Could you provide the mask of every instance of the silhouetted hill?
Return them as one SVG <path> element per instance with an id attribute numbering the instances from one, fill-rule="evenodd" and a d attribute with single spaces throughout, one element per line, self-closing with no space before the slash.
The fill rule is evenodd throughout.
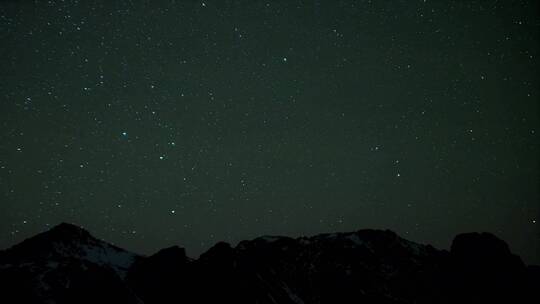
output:
<path id="1" fill-rule="evenodd" d="M 196 260 L 188 258 L 183 248 L 171 247 L 147 257 L 128 252 L 91 236 L 87 231 L 71 224 L 62 224 L 0 253 L 0 285 L 3 303 L 275 303 L 477 303 L 529 303 L 539 299 L 540 266 L 525 266 L 518 256 L 513 255 L 505 242 L 488 233 L 470 233 L 458 235 L 453 242 L 449 252 L 409 241 L 388 230 L 361 230 L 356 232 L 324 234 L 297 238 L 267 236 L 240 242 L 235 248 L 221 241 Z"/>

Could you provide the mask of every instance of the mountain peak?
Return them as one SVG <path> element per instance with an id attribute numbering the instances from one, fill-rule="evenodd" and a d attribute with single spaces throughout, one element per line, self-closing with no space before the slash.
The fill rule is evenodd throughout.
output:
<path id="1" fill-rule="evenodd" d="M 94 238 L 89 232 L 81 227 L 74 224 L 64 222 L 55 226 L 48 231 L 44 233 L 49 235 L 54 238 L 58 238 L 68 240 Z"/>
<path id="2" fill-rule="evenodd" d="M 107 243 L 98 239 L 93 236 L 86 230 L 74 224 L 63 222 L 45 231 L 27 239 L 20 243 L 6 250 L 6 253 L 22 258 L 26 256 L 31 257 L 39 256 L 43 258 L 53 256 L 58 254 L 63 255 L 67 254 L 66 250 L 71 250 L 85 246 L 101 246 Z"/>
<path id="3" fill-rule="evenodd" d="M 453 241 L 451 247 L 451 254 L 457 259 L 459 259 L 460 263 L 469 267 L 482 267 L 486 269 L 494 269 L 495 267 L 524 268 L 525 266 L 521 258 L 511 252 L 508 244 L 491 233 L 484 232 L 482 233 L 473 232 L 469 233 L 463 233 L 456 236 Z"/>
<path id="4" fill-rule="evenodd" d="M 110 268 L 116 272 L 120 277 L 124 277 L 128 269 L 135 261 L 139 256 L 96 238 L 84 229 L 76 225 L 68 223 L 62 223 L 53 227 L 49 230 L 27 239 L 22 242 L 4 251 L 0 252 L 0 263 L 6 260 L 12 263 L 27 263 L 31 261 L 46 265 L 60 261 L 79 259 L 78 260 Z"/>
<path id="5" fill-rule="evenodd" d="M 82 227 L 72 223 L 65 222 L 61 222 L 61 223 L 51 228 L 51 230 L 57 230 L 76 231 L 86 231 L 86 230 L 82 228 Z"/>

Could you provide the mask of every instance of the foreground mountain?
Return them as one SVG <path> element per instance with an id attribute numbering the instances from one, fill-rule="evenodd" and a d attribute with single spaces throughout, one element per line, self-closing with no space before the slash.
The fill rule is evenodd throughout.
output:
<path id="1" fill-rule="evenodd" d="M 139 256 L 92 237 L 88 232 L 76 226 L 68 224 L 61 224 L 48 231 L 28 239 L 4 251 L 0 251 L 0 296 L 11 300 L 6 303 L 98 303 L 105 299 L 110 299 L 117 303 L 141 303 L 131 289 L 127 287 L 124 281 L 128 271 Z"/>
<path id="2" fill-rule="evenodd" d="M 242 241 L 234 248 L 226 243 L 219 243 L 195 260 L 188 258 L 183 248 L 175 247 L 164 249 L 149 257 L 139 256 L 92 237 L 87 231 L 69 224 L 62 224 L 0 253 L 0 293 L 4 303 L 272 303 L 288 304 L 313 303 L 524 303 L 540 299 L 537 289 L 540 282 L 540 269 L 536 266 L 525 266 L 519 257 L 511 253 L 506 243 L 487 233 L 473 233 L 457 235 L 449 252 L 403 239 L 391 231 L 365 230 L 348 233 L 323 234 L 311 237 L 292 238 L 284 237 L 262 237 L 249 241 Z"/>

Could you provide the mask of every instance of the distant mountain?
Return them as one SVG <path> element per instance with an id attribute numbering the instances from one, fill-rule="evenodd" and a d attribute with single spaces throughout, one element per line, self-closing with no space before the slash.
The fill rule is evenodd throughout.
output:
<path id="1" fill-rule="evenodd" d="M 321 234 L 316 236 L 296 238 L 267 236 L 241 242 L 234 248 L 226 243 L 218 243 L 196 260 L 188 258 L 183 248 L 171 247 L 147 257 L 134 254 L 92 237 L 87 231 L 71 224 L 61 224 L 0 253 L 0 302 L 5 303 L 276 303 L 282 304 L 337 303 L 530 303 L 539 300 L 540 266 L 525 266 L 518 256 L 512 254 L 505 242 L 488 233 L 472 233 L 457 235 L 449 252 L 403 239 L 391 231 L 368 230 L 346 233 Z"/>

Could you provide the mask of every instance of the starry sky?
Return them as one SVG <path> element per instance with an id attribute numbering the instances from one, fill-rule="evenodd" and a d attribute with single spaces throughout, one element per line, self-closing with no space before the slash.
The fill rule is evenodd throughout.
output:
<path id="1" fill-rule="evenodd" d="M 147 254 L 178 243 L 194 257 L 221 239 L 233 243 L 265 234 L 297 236 L 369 228 L 392 229 L 405 238 L 447 249 L 455 233 L 487 230 L 508 241 L 512 249 L 530 263 L 540 263 L 539 126 L 539 1 L 434 1 L 430 0 L 226 1 L 65 1 L 1 1 L 0 11 L 0 248 L 5 248 L 63 221 L 79 224 L 97 236 L 124 248 Z"/>

